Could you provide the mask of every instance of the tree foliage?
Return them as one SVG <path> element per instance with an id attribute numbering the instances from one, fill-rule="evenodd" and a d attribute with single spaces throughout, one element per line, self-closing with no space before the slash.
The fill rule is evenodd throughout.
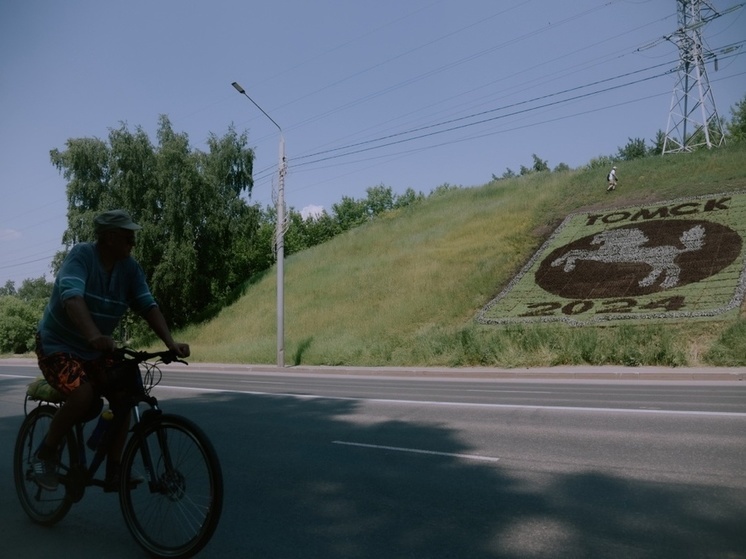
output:
<path id="1" fill-rule="evenodd" d="M 367 205 L 363 199 L 358 200 L 348 196 L 343 196 L 340 202 L 332 205 L 332 209 L 341 230 L 347 230 L 362 224 L 368 219 Z"/>
<path id="2" fill-rule="evenodd" d="M 591 159 L 585 167 L 590 170 L 603 168 L 610 167 L 614 164 L 615 160 L 614 156 L 608 155 L 600 155 Z"/>
<path id="3" fill-rule="evenodd" d="M 412 188 L 408 188 L 403 195 L 396 195 L 391 187 L 383 185 L 366 188 L 366 198 L 356 199 L 343 195 L 342 202 L 332 205 L 332 216 L 328 216 L 325 212 L 313 220 L 307 220 L 307 226 L 313 225 L 316 220 L 315 228 L 320 228 L 322 232 L 320 238 L 326 240 L 334 235 L 360 225 L 377 216 L 389 211 L 410 206 L 425 198 L 424 194 L 415 192 Z M 446 183 L 434 189 L 433 194 L 438 194 L 458 187 Z"/>
<path id="4" fill-rule="evenodd" d="M 550 172 L 551 170 L 547 160 L 543 160 L 536 154 L 532 154 L 533 163 L 531 167 L 520 165 L 518 175 L 510 168 L 506 168 L 506 171 L 499 177 L 493 173 L 492 176 L 492 181 L 496 181 L 513 178 L 517 176 L 525 176 L 537 172 Z M 561 171 L 569 169 L 568 165 L 562 163 L 554 170 Z"/>
<path id="5" fill-rule="evenodd" d="M 178 327 L 198 318 L 204 309 L 217 308 L 230 299 L 231 293 L 253 275 L 269 268 L 275 261 L 276 210 L 270 206 L 264 209 L 249 203 L 253 184 L 252 173 L 254 156 L 245 133 L 239 135 L 231 126 L 224 136 L 209 135 L 206 152 L 191 148 L 187 134 L 175 132 L 165 114 L 159 118 L 155 145 L 139 126 L 133 132 L 124 124 L 110 131 L 107 139 L 81 138 L 67 140 L 65 150 L 51 150 L 51 160 L 67 181 L 68 223 L 62 242 L 69 249 L 74 243 L 93 239 L 93 217 L 103 210 L 124 207 L 142 227 L 134 254 L 143 267 L 158 302 L 171 323 Z M 426 196 L 411 189 L 398 197 L 389 186 L 380 185 L 368 188 L 364 199 L 345 196 L 330 211 L 305 218 L 291 207 L 287 213 L 288 227 L 285 237 L 286 256 L 324 242 L 383 213 L 413 205 Z M 42 277 L 17 290 L 11 281 L 0 289 L 4 304 L 0 317 L 7 325 L 24 313 L 18 303 L 36 305 L 37 294 L 52 288 Z M 665 135 L 660 129 L 649 148 L 641 137 L 632 139 L 614 155 L 593 157 L 586 167 L 590 169 L 610 166 L 616 161 L 661 154 Z M 742 141 L 746 136 L 746 97 L 732 109 L 732 120 L 727 125 L 729 141 Z M 508 167 L 501 177 L 491 175 L 494 181 L 550 170 L 548 162 L 533 154 L 532 166 L 521 165 L 518 174 Z M 460 187 L 445 183 L 432 190 L 432 197 Z M 67 251 L 56 254 L 52 268 L 58 270 Z M 567 164 L 559 163 L 553 172 L 569 171 Z"/>
<path id="6" fill-rule="evenodd" d="M 665 141 L 666 135 L 664 131 L 659 129 L 656 134 L 656 137 L 652 140 L 652 144 L 648 151 L 648 155 L 662 155 Z"/>
<path id="7" fill-rule="evenodd" d="M 0 288 L 0 353 L 25 353 L 33 350 L 35 343 L 35 333 L 45 305 L 51 295 L 52 285 L 43 276 L 36 279 L 25 279 L 17 290 L 13 281 L 7 281 L 4 287 Z"/>
<path id="8" fill-rule="evenodd" d="M 186 325 L 229 300 L 235 290 L 253 275 L 269 268 L 275 261 L 276 210 L 270 206 L 263 210 L 248 203 L 252 187 L 253 152 L 247 147 L 247 134 L 239 134 L 232 128 L 222 137 L 210 134 L 206 151 L 192 149 L 187 134 L 175 132 L 166 116 L 160 116 L 155 145 L 141 127 L 131 130 L 124 124 L 110 131 L 106 141 L 94 138 L 69 139 L 64 150 L 51 150 L 52 162 L 67 180 L 68 226 L 62 240 L 68 249 L 74 243 L 93 239 L 93 217 L 104 210 L 125 208 L 142 227 L 133 254 L 143 267 L 156 300 L 171 324 L 177 327 Z M 284 236 L 285 254 L 289 255 L 323 242 L 384 212 L 412 204 L 424 196 L 409 189 L 401 196 L 396 196 L 390 187 L 379 185 L 367 189 L 363 200 L 344 196 L 331 212 L 305 218 L 292 208 L 287 212 L 288 228 Z M 58 254 L 55 260 L 58 267 L 64 254 Z"/>
<path id="9" fill-rule="evenodd" d="M 204 308 L 226 297 L 229 292 L 253 272 L 252 252 L 247 248 L 259 228 L 259 210 L 246 202 L 253 186 L 252 171 L 254 154 L 247 146 L 247 134 L 239 134 L 231 127 L 222 138 L 211 134 L 207 140 L 208 152 L 190 148 L 187 134 L 175 133 L 167 116 L 160 116 L 155 146 L 140 126 L 131 132 L 124 123 L 109 132 L 108 142 L 91 138 L 69 139 L 64 151 L 52 150 L 50 159 L 67 180 L 68 227 L 63 236 L 63 243 L 68 247 L 77 242 L 93 239 L 92 218 L 100 212 L 115 208 L 125 208 L 143 228 L 139 233 L 134 255 L 144 269 L 152 290 L 164 313 L 174 326 L 183 326 Z"/>
<path id="10" fill-rule="evenodd" d="M 62 242 L 69 249 L 74 243 L 93 239 L 93 218 L 100 212 L 115 208 L 125 208 L 142 227 L 133 253 L 145 272 L 156 300 L 171 324 L 182 327 L 230 299 L 234 291 L 253 275 L 269 268 L 275 261 L 276 209 L 271 207 L 263 209 L 248 203 L 253 185 L 252 174 L 254 154 L 247 146 L 247 134 L 239 134 L 232 128 L 222 137 L 210 134 L 206 151 L 192 149 L 187 134 L 175 132 L 166 116 L 160 116 L 155 145 L 141 127 L 131 130 L 124 124 L 109 131 L 108 139 L 82 138 L 68 140 L 64 150 L 51 150 L 51 160 L 67 181 L 68 224 Z M 323 242 L 384 212 L 412 204 L 422 197 L 410 189 L 401 197 L 395 195 L 390 187 L 380 185 L 366 189 L 366 198 L 358 200 L 347 196 L 333 206 L 333 212 L 304 218 L 292 208 L 287 212 L 288 228 L 284 236 L 286 256 Z M 64 257 L 64 252 L 54 258 L 58 270 Z"/>
<path id="11" fill-rule="evenodd" d="M 425 195 L 421 192 L 417 192 L 411 188 L 407 188 L 403 194 L 395 197 L 394 206 L 395 209 L 399 209 L 404 208 L 411 206 L 424 199 L 425 199 Z"/>
<path id="12" fill-rule="evenodd" d="M 15 282 L 11 280 L 7 280 L 5 285 L 2 287 L 0 287 L 0 297 L 7 296 L 14 296 L 18 293 L 15 288 Z"/>
<path id="13" fill-rule="evenodd" d="M 33 349 L 34 345 L 34 338 L 40 315 L 37 307 L 31 303 L 25 302 L 16 296 L 0 296 L 0 352 L 7 353 L 24 353 Z"/>
<path id="14" fill-rule="evenodd" d="M 549 172 L 550 168 L 547 160 L 543 160 L 536 154 L 532 154 L 533 161 L 533 165 L 532 170 L 536 172 Z"/>
<path id="15" fill-rule="evenodd" d="M 746 94 L 743 99 L 735 104 L 731 109 L 731 120 L 727 125 L 728 138 L 732 141 L 740 142 L 746 140 Z"/>
<path id="16" fill-rule="evenodd" d="M 22 300 L 29 303 L 34 302 L 38 304 L 46 304 L 52 292 L 53 284 L 47 281 L 45 277 L 43 276 L 35 279 L 24 279 L 20 287 L 15 294 Z"/>
<path id="17" fill-rule="evenodd" d="M 628 142 L 624 147 L 619 148 L 617 158 L 623 161 L 629 161 L 647 156 L 648 154 L 648 149 L 645 140 L 641 138 L 628 138 Z"/>

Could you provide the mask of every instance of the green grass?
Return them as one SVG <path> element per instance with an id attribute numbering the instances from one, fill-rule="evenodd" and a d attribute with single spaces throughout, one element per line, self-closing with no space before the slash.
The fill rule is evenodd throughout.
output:
<path id="1" fill-rule="evenodd" d="M 570 327 L 562 324 L 527 326 L 485 326 L 473 322 L 478 310 L 499 293 L 561 221 L 572 212 L 746 189 L 746 144 L 712 151 L 643 159 L 619 165 L 620 183 L 616 193 L 605 193 L 605 169 L 535 174 L 434 195 L 415 207 L 388 214 L 317 247 L 288 257 L 285 266 L 285 359 L 287 364 L 382 366 L 493 366 L 516 367 L 568 364 L 683 365 L 746 365 L 746 352 L 742 343 L 746 322 L 740 315 L 718 320 L 639 325 Z M 246 363 L 276 363 L 276 277 L 273 271 L 246 287 L 245 294 L 211 321 L 180 332 L 179 337 L 191 344 L 195 360 Z"/>

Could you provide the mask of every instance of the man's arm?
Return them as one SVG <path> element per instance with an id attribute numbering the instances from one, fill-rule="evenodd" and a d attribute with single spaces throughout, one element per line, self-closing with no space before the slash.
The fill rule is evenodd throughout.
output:
<path id="1" fill-rule="evenodd" d="M 157 306 L 154 306 L 144 313 L 143 317 L 153 331 L 164 343 L 168 348 L 176 353 L 180 357 L 187 357 L 191 354 L 188 344 L 178 343 L 173 338 L 166 322 L 165 318 Z"/>
<path id="2" fill-rule="evenodd" d="M 113 351 L 115 347 L 114 341 L 111 337 L 102 335 L 92 318 L 92 317 L 83 297 L 79 296 L 74 296 L 64 301 L 63 306 L 68 316 L 76 327 L 86 339 L 90 346 L 98 351 L 107 352 Z"/>

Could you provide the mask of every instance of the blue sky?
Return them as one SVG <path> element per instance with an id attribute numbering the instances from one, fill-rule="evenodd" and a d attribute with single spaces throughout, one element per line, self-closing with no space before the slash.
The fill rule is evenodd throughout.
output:
<path id="1" fill-rule="evenodd" d="M 176 131 L 188 133 L 192 147 L 203 150 L 209 133 L 223 135 L 231 124 L 247 134 L 256 154 L 253 202 L 269 206 L 278 157 L 278 134 L 272 123 L 230 85 L 235 80 L 283 128 L 289 165 L 285 201 L 294 208 L 330 207 L 344 196 L 363 198 L 367 188 L 383 184 L 399 194 L 410 188 L 427 193 L 443 183 L 466 186 L 482 185 L 509 168 L 532 165 L 534 152 L 553 167 L 562 162 L 576 168 L 596 156 L 614 154 L 632 138 L 652 139 L 667 123 L 678 57 L 676 45 L 666 39 L 677 27 L 676 0 L 501 0 L 314 0 L 130 0 L 121 3 L 96 0 L 9 0 L 0 4 L 0 285 L 50 274 L 49 266 L 66 226 L 65 180 L 50 163 L 49 150 L 63 149 L 68 138 L 95 137 L 103 139 L 123 121 L 132 130 L 141 125 L 154 142 L 159 114 L 167 115 Z M 746 95 L 746 58 L 743 47 L 707 66 L 718 112 L 729 119 L 731 107 Z M 711 22 L 704 29 L 705 44 L 713 51 L 746 40 L 746 7 Z M 716 9 L 723 12 L 737 1 L 712 0 Z"/>

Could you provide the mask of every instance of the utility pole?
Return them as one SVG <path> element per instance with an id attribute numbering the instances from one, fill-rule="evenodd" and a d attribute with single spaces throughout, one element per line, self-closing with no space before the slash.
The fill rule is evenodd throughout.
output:
<path id="1" fill-rule="evenodd" d="M 688 152 L 702 146 L 709 148 L 721 146 L 724 142 L 724 134 L 722 124 L 716 109 L 713 95 L 706 72 L 705 60 L 715 58 L 714 54 L 705 48 L 702 38 L 702 29 L 710 21 L 722 15 L 716 11 L 709 0 L 677 0 L 678 16 L 678 31 L 665 39 L 675 41 L 679 49 L 680 61 L 677 80 L 673 93 L 663 147 L 663 153 Z"/>
<path id="2" fill-rule="evenodd" d="M 287 173 L 287 162 L 285 152 L 285 143 L 283 131 L 279 124 L 255 102 L 237 82 L 233 82 L 232 86 L 242 95 L 249 99 L 277 128 L 280 136 L 279 149 L 278 179 L 276 193 L 273 189 L 273 198 L 276 210 L 276 225 L 275 238 L 277 278 L 276 286 L 277 292 L 277 348 L 276 352 L 277 366 L 281 368 L 285 367 L 284 348 L 285 339 L 284 334 L 284 238 L 288 225 L 286 214 L 284 191 L 285 177 Z"/>

